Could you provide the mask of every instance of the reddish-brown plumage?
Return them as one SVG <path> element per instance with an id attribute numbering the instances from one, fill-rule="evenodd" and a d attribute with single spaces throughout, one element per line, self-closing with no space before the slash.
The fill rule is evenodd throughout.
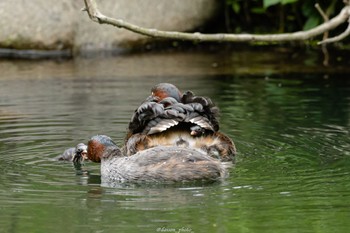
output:
<path id="1" fill-rule="evenodd" d="M 89 159 L 90 160 L 94 162 L 100 163 L 105 149 L 105 146 L 97 141 L 93 139 L 91 139 L 88 143 L 88 150 L 87 154 Z"/>

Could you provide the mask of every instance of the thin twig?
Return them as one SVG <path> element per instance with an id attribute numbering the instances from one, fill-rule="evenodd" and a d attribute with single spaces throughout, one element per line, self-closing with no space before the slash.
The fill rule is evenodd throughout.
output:
<path id="1" fill-rule="evenodd" d="M 322 50 L 324 57 L 323 64 L 324 66 L 328 66 L 329 64 L 329 53 L 327 48 L 327 44 L 322 44 Z M 318 11 L 324 20 L 324 22 L 330 21 L 329 20 L 329 18 L 327 14 L 326 14 L 318 3 L 317 4 L 316 2 L 315 7 Z M 323 40 L 324 42 L 327 38 L 328 39 L 329 34 L 328 30 L 327 32 L 324 32 L 322 41 Z"/>
<path id="2" fill-rule="evenodd" d="M 317 4 L 316 2 L 315 7 L 318 11 L 322 17 L 325 22 L 328 21 L 329 21 L 329 17 L 328 16 L 323 10 L 320 6 L 318 2 Z"/>
<path id="3" fill-rule="evenodd" d="M 346 5 L 338 15 L 318 26 L 309 30 L 290 33 L 272 34 L 228 34 L 224 33 L 214 34 L 204 34 L 196 32 L 194 33 L 189 33 L 170 31 L 163 31 L 155 29 L 143 28 L 120 19 L 111 18 L 100 13 L 94 0 L 84 0 L 89 17 L 94 21 L 103 24 L 109 24 L 120 28 L 124 28 L 133 32 L 152 37 L 159 38 L 193 41 L 210 42 L 250 42 L 254 41 L 267 42 L 276 42 L 291 41 L 306 40 L 322 34 L 335 28 L 346 21 L 350 16 L 350 6 Z"/>

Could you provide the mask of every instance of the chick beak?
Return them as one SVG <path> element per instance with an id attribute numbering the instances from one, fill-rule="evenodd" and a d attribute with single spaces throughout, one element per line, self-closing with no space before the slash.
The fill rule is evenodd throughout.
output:
<path id="1" fill-rule="evenodd" d="M 83 150 L 81 153 L 81 154 L 83 161 L 88 159 L 87 152 L 87 150 Z"/>

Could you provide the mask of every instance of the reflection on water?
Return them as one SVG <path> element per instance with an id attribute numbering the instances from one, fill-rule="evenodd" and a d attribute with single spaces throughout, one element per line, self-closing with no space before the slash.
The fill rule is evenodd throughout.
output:
<path id="1" fill-rule="evenodd" d="M 74 232 L 78 231 L 99 232 L 152 232 L 182 228 L 194 232 L 344 232 L 349 228 L 350 186 L 349 166 L 350 162 L 350 80 L 347 72 L 326 73 L 321 71 L 314 75 L 299 73 L 270 75 L 271 68 L 254 75 L 235 71 L 247 70 L 249 66 L 237 68 L 226 56 L 222 68 L 212 65 L 220 59 L 214 55 L 188 57 L 182 54 L 171 56 L 159 56 L 123 57 L 98 60 L 65 61 L 61 62 L 45 61 L 40 62 L 8 61 L 0 62 L 2 73 L 0 80 L 0 228 L 5 232 Z M 190 183 L 186 184 L 120 185 L 113 187 L 101 186 L 98 165 L 88 162 L 81 167 L 74 167 L 71 163 L 55 162 L 51 159 L 79 142 L 85 142 L 95 134 L 108 134 L 121 145 L 128 121 L 134 109 L 148 94 L 153 84 L 164 81 L 172 82 L 184 90 L 192 89 L 196 94 L 210 96 L 221 107 L 221 130 L 233 138 L 239 151 L 237 163 L 230 171 L 230 176 L 224 181 L 211 184 Z"/>

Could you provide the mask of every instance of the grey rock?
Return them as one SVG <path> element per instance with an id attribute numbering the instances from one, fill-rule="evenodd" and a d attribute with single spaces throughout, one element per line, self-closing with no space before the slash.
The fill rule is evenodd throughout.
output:
<path id="1" fill-rule="evenodd" d="M 152 40 L 151 38 L 122 29 L 116 28 L 109 25 L 101 25 L 91 21 L 86 12 L 79 11 L 84 5 L 83 0 L 79 1 L 73 0 L 63 0 L 59 1 L 49 0 L 34 0 L 30 1 L 18 0 L 2 0 L 0 3 L 0 48 L 27 49 L 52 50 L 59 50 L 70 49 L 76 51 L 96 50 L 123 49 L 131 47 Z M 214 16 L 217 11 L 219 2 L 215 0 L 176 0 L 170 1 L 148 0 L 106 0 L 97 2 L 99 8 L 102 13 L 108 16 L 118 18 L 143 27 L 174 31 L 191 31 L 206 23 L 210 19 Z"/>
<path id="2" fill-rule="evenodd" d="M 72 47 L 74 39 L 76 23 L 76 14 L 75 10 L 72 6 L 72 1 L 68 0 L 55 1 L 49 0 L 34 0 L 30 1 L 18 0 L 2 0 L 0 3 L 0 47 L 4 48 L 25 49 L 38 49 L 61 50 L 68 47 Z"/>

